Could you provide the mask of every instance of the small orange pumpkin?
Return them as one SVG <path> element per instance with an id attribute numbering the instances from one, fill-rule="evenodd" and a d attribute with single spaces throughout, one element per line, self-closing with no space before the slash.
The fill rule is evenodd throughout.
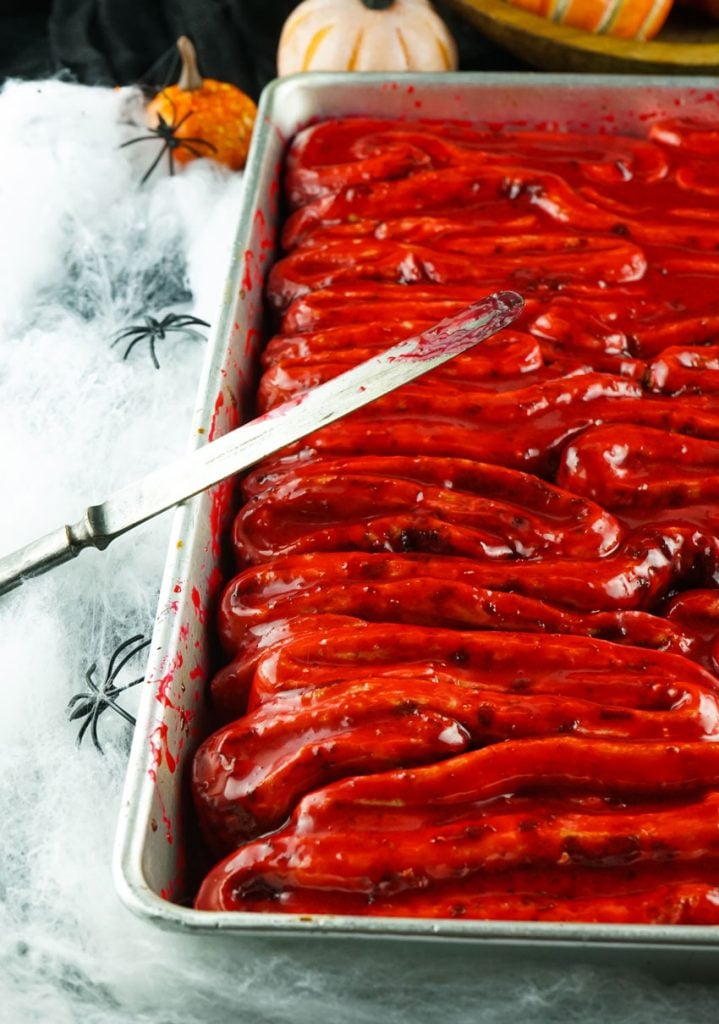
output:
<path id="1" fill-rule="evenodd" d="M 284 25 L 279 42 L 277 60 L 280 76 L 305 71 L 447 71 L 457 68 L 457 48 L 448 29 L 427 0 L 304 0 L 290 15 Z"/>
<path id="2" fill-rule="evenodd" d="M 516 6 L 560 24 L 590 32 L 640 40 L 648 40 L 658 33 L 665 21 L 672 6 L 673 0 L 506 0 L 511 6 Z"/>
<path id="3" fill-rule="evenodd" d="M 151 100 L 146 109 L 146 118 L 151 130 L 166 141 L 169 133 L 171 156 L 181 164 L 201 156 L 209 157 L 238 171 L 245 165 L 256 114 L 256 107 L 252 99 L 233 84 L 202 78 L 198 71 L 196 54 L 193 44 L 185 35 L 176 41 L 182 60 L 182 72 L 177 84 L 164 89 Z"/>

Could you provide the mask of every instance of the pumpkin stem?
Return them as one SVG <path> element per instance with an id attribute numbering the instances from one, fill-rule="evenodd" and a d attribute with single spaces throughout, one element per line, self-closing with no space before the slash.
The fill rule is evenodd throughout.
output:
<path id="1" fill-rule="evenodd" d="M 177 41 L 176 45 L 182 60 L 182 69 L 178 84 L 179 88 L 185 91 L 195 91 L 201 88 L 203 84 L 203 80 L 198 69 L 196 51 L 192 42 L 187 36 L 181 36 Z"/>
<path id="2" fill-rule="evenodd" d="M 395 0 L 362 0 L 362 4 L 369 9 L 378 10 L 386 9 L 390 7 L 394 4 Z"/>

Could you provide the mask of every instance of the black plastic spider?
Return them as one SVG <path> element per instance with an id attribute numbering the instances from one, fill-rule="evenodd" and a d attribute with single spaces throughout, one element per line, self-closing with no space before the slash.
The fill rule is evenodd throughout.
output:
<path id="1" fill-rule="evenodd" d="M 199 318 L 186 314 L 168 313 L 161 321 L 151 316 L 144 316 L 145 323 L 130 326 L 116 337 L 112 343 L 112 348 L 121 341 L 129 338 L 133 338 L 124 353 L 123 359 L 127 359 L 135 345 L 142 340 L 148 339 L 151 356 L 156 370 L 161 368 L 156 354 L 155 341 L 163 340 L 168 332 L 179 332 L 204 338 L 202 334 L 191 329 L 195 325 L 210 327 L 209 323 Z"/>
<path id="2" fill-rule="evenodd" d="M 80 746 L 89 727 L 94 746 L 100 753 L 105 754 L 98 738 L 97 728 L 99 717 L 107 708 L 111 708 L 133 726 L 137 723 L 135 717 L 116 702 L 116 698 L 123 692 L 141 683 L 144 677 L 140 677 L 120 687 L 115 686 L 115 681 L 125 665 L 151 642 L 138 634 L 121 643 L 112 654 L 105 678 L 100 689 L 93 680 L 96 664 L 92 665 L 84 675 L 90 691 L 76 694 L 70 700 L 66 708 L 70 722 L 85 717 L 77 737 L 77 745 Z"/>
<path id="3" fill-rule="evenodd" d="M 194 112 L 190 111 L 179 120 L 175 122 L 175 108 L 170 99 L 173 112 L 173 121 L 168 123 L 158 112 L 158 123 L 156 127 L 148 129 L 149 134 L 137 137 L 122 143 L 119 148 L 124 148 L 142 141 L 161 141 L 163 145 L 157 156 L 141 179 L 141 185 L 147 181 L 166 152 L 168 156 L 169 168 L 170 175 L 174 175 L 174 151 L 183 147 L 197 157 L 207 156 L 196 147 L 203 146 L 210 152 L 217 152 L 216 146 L 204 139 L 197 137 L 177 136 L 176 132 Z"/>

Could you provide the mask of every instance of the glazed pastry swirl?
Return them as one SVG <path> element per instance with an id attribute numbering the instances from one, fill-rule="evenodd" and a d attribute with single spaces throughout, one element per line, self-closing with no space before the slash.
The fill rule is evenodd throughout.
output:
<path id="1" fill-rule="evenodd" d="M 296 138 L 287 160 L 284 249 L 267 282 L 278 330 L 265 349 L 259 404 L 270 409 L 497 288 L 515 288 L 527 299 L 522 319 L 485 345 L 283 452 L 248 475 L 232 538 L 238 570 L 220 602 L 218 629 L 228 660 L 212 682 L 213 704 L 223 726 L 198 749 L 192 793 L 208 847 L 218 860 L 195 899 L 200 909 L 646 923 L 719 924 L 719 518 L 719 269 L 715 223 L 719 214 L 718 133 L 712 126 L 675 120 L 654 124 L 645 138 L 480 130 L 458 125 L 407 125 L 359 118 L 316 125 Z"/>

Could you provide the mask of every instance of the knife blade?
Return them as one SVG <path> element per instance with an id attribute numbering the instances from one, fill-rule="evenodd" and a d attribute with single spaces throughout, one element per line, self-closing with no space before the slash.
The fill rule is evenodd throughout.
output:
<path id="1" fill-rule="evenodd" d="M 88 507 L 79 522 L 61 527 L 0 559 L 0 596 L 25 581 L 71 559 L 86 547 L 106 548 L 112 540 L 140 524 L 327 425 L 339 419 L 451 359 L 511 324 L 524 308 L 521 296 L 506 290 L 484 298 L 419 335 L 405 340 L 304 394 L 298 396 L 182 458 L 117 491 L 103 503 Z"/>

